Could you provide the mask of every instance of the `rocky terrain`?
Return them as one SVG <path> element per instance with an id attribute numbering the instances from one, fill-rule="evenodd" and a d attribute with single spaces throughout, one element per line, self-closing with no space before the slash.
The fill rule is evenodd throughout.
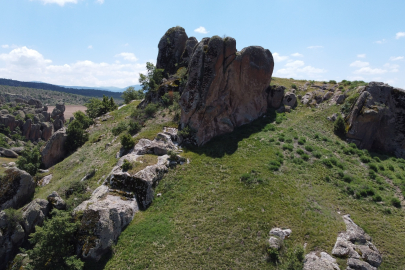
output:
<path id="1" fill-rule="evenodd" d="M 272 78 L 273 58 L 270 51 L 256 46 L 236 51 L 236 41 L 229 37 L 204 38 L 199 43 L 179 26 L 168 30 L 160 41 L 157 67 L 166 70 L 165 78 L 157 91 L 147 96 L 143 102 L 136 101 L 98 118 L 88 129 L 89 141 L 68 157 L 62 160 L 65 135 L 60 107 L 54 114 L 52 127 L 59 126 L 43 149 L 43 162 L 50 169 L 42 171 L 34 178 L 8 164 L 8 175 L 1 180 L 0 197 L 0 265 L 5 266 L 15 255 L 36 227 L 50 220 L 49 211 L 53 208 L 69 212 L 78 225 L 74 246 L 75 252 L 85 263 L 85 269 L 197 269 L 201 268 L 220 269 L 399 269 L 405 262 L 401 248 L 405 243 L 404 227 L 405 162 L 403 158 L 402 105 L 405 90 L 374 82 L 325 82 Z M 116 133 L 117 128 L 137 117 L 153 102 L 159 103 L 164 95 L 170 91 L 179 92 L 180 100 L 169 106 L 161 105 L 150 117 L 145 119 L 139 132 L 131 137 L 133 144 L 127 149 L 119 141 L 128 133 Z M 22 219 L 8 227 L 11 216 L 8 207 L 19 209 Z M 343 123 L 343 133 L 335 134 L 339 118 Z"/>

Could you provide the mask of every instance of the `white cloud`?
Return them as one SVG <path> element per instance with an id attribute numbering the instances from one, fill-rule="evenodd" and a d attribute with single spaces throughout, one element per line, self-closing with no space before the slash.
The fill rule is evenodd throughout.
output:
<path id="1" fill-rule="evenodd" d="M 398 39 L 402 37 L 405 37 L 405 32 L 399 32 L 397 33 L 396 34 L 396 39 Z"/>
<path id="2" fill-rule="evenodd" d="M 360 58 L 365 58 L 366 56 L 366 54 L 358 54 L 357 57 Z"/>
<path id="3" fill-rule="evenodd" d="M 37 0 L 35 1 L 40 1 L 44 4 L 59 4 L 57 5 L 63 6 L 67 3 L 70 3 L 77 4 L 78 0 Z M 31 0 L 29 1 L 33 1 L 35 0 Z"/>
<path id="4" fill-rule="evenodd" d="M 323 48 L 323 46 L 322 46 L 316 45 L 318 46 L 312 46 L 306 47 L 309 49 L 314 49 Z"/>
<path id="5" fill-rule="evenodd" d="M 89 44 L 88 49 L 93 49 L 93 47 L 94 46 L 90 45 Z"/>
<path id="6" fill-rule="evenodd" d="M 304 61 L 297 60 L 295 61 L 291 61 L 285 64 L 283 68 L 275 71 L 275 76 L 291 78 L 300 78 L 313 79 L 317 78 L 318 79 L 320 78 L 320 74 L 327 72 L 326 70 L 309 66 L 305 66 L 305 65 Z"/>
<path id="7" fill-rule="evenodd" d="M 104 0 L 96 0 L 97 3 L 102 4 L 104 3 Z"/>
<path id="8" fill-rule="evenodd" d="M 54 84 L 63 85 L 79 85 L 96 87 L 109 86 L 125 87 L 129 85 L 138 84 L 139 74 L 145 72 L 145 63 L 104 63 L 106 62 L 96 63 L 88 60 L 82 61 L 77 61 L 73 63 L 57 65 L 52 63 L 52 61 L 45 58 L 42 54 L 35 50 L 24 47 L 20 47 L 6 54 L 0 54 L 0 78 L 11 78 L 16 80 L 29 81 L 41 81 Z"/>
<path id="9" fill-rule="evenodd" d="M 369 63 L 367 62 L 365 62 L 357 60 L 350 64 L 351 67 L 364 67 L 369 66 Z"/>
<path id="10" fill-rule="evenodd" d="M 282 56 L 278 53 L 274 52 L 276 53 L 273 53 L 273 57 L 275 62 L 278 63 L 286 60 L 290 58 L 287 56 Z"/>
<path id="11" fill-rule="evenodd" d="M 297 57 L 303 57 L 303 55 L 297 52 L 297 53 L 290 54 L 292 55 L 290 56 Z"/>
<path id="12" fill-rule="evenodd" d="M 385 65 L 384 63 L 384 68 L 390 69 L 388 70 L 391 72 L 396 72 L 400 71 L 398 69 L 400 66 L 396 64 L 394 64 L 386 63 Z"/>
<path id="13" fill-rule="evenodd" d="M 387 70 L 376 68 L 367 67 L 363 67 L 353 72 L 353 74 L 357 74 L 372 75 L 382 74 L 387 73 Z"/>
<path id="14" fill-rule="evenodd" d="M 135 53 L 122 52 L 124 53 L 117 54 L 116 57 L 121 57 L 125 60 L 132 61 L 134 62 L 138 60 L 138 58 L 133 54 Z"/>
<path id="15" fill-rule="evenodd" d="M 6 45 L 2 45 L 1 47 L 6 49 L 9 48 L 9 45 L 5 44 Z"/>
<path id="16" fill-rule="evenodd" d="M 129 43 L 125 43 L 123 46 L 127 47 L 128 45 L 129 47 Z"/>
<path id="17" fill-rule="evenodd" d="M 403 56 L 399 56 L 397 57 L 390 57 L 390 60 L 393 61 L 403 60 L 405 58 Z"/>
<path id="18" fill-rule="evenodd" d="M 382 44 L 388 42 L 384 39 L 380 40 L 373 42 L 377 44 Z"/>
<path id="19" fill-rule="evenodd" d="M 209 32 L 204 28 L 206 27 L 201 26 L 200 27 L 194 30 L 196 32 L 202 34 L 206 34 Z"/>

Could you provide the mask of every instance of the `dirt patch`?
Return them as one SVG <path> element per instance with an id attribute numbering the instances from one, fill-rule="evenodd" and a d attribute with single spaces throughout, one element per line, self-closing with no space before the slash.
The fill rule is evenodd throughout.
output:
<path id="1" fill-rule="evenodd" d="M 74 112 L 80 111 L 85 112 L 85 111 L 87 108 L 85 106 L 81 105 L 65 105 L 65 109 L 66 107 L 64 114 L 66 120 L 70 119 L 70 117 L 72 117 Z M 56 106 L 48 106 L 48 112 L 52 113 L 52 112 L 55 107 Z"/>

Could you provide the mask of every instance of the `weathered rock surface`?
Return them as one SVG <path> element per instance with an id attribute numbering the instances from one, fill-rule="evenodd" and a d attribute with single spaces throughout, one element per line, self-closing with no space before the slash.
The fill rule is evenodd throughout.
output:
<path id="1" fill-rule="evenodd" d="M 3 210 L 0 213 L 0 270 L 6 269 L 7 264 L 15 255 L 18 251 L 19 248 L 22 244 L 24 242 L 25 234 L 24 230 L 20 224 L 15 224 L 15 226 L 11 226 L 9 218 Z"/>
<path id="2" fill-rule="evenodd" d="M 35 191 L 35 183 L 32 177 L 27 172 L 20 170 L 16 168 L 10 168 L 6 171 L 6 175 L 0 183 L 0 211 L 9 208 L 13 208 L 17 209 L 21 207 L 31 199 Z"/>
<path id="3" fill-rule="evenodd" d="M 174 74 L 178 70 L 182 55 L 186 47 L 186 44 L 188 37 L 183 27 L 173 27 L 168 30 L 161 38 L 158 47 L 159 49 L 156 66 L 159 69 L 164 69 L 164 74 Z"/>
<path id="4" fill-rule="evenodd" d="M 30 99 L 28 102 L 29 105 L 32 105 L 36 107 L 37 108 L 42 108 L 42 104 L 41 101 L 40 101 L 36 99 Z"/>
<path id="5" fill-rule="evenodd" d="M 66 129 L 67 128 L 62 128 L 53 134 L 46 144 L 43 149 L 41 149 L 42 162 L 46 169 L 56 164 L 65 158 L 67 154 L 67 152 L 65 148 L 65 143 L 67 138 Z"/>
<path id="6" fill-rule="evenodd" d="M 351 141 L 355 143 L 359 148 L 366 149 L 370 149 L 382 151 L 393 154 L 399 157 L 405 158 L 405 90 L 392 87 L 383 83 L 372 82 L 361 91 L 360 95 L 346 120 L 349 127 L 346 137 Z"/>
<path id="7" fill-rule="evenodd" d="M 371 242 L 371 237 L 367 234 L 357 225 L 351 220 L 350 215 L 344 215 L 343 219 L 346 225 L 346 231 L 339 234 L 336 242 L 334 247 L 332 251 L 332 255 L 344 258 L 348 258 L 348 263 L 349 269 L 363 269 L 367 270 L 376 269 L 382 262 L 382 257 L 378 250 Z"/>
<path id="8" fill-rule="evenodd" d="M 273 228 L 272 230 L 271 228 L 270 235 L 276 236 L 282 240 L 283 240 L 291 235 L 292 231 L 289 229 Z"/>
<path id="9" fill-rule="evenodd" d="M 0 154 L 5 157 L 13 158 L 17 158 L 18 156 L 18 154 L 14 151 L 13 150 L 0 147 Z"/>
<path id="10" fill-rule="evenodd" d="M 190 59 L 193 53 L 193 50 L 198 43 L 198 40 L 194 37 L 189 37 L 186 42 L 185 48 L 181 57 L 182 66 L 183 65 L 188 66 Z"/>
<path id="11" fill-rule="evenodd" d="M 304 265 L 303 270 L 340 270 L 340 269 L 334 258 L 328 254 L 324 252 L 320 252 L 320 258 L 315 252 L 311 252 L 305 256 Z"/>
<path id="12" fill-rule="evenodd" d="M 193 140 L 198 145 L 203 145 L 215 136 L 230 132 L 236 127 L 246 124 L 263 115 L 267 109 L 267 95 L 266 91 L 270 83 L 274 65 L 273 57 L 270 51 L 258 46 L 245 47 L 242 51 L 237 52 L 235 38 L 222 38 L 215 36 L 211 38 L 205 38 L 196 45 L 188 67 L 188 81 L 180 98 L 181 114 L 181 129 L 188 127 L 193 131 Z"/>
<path id="13" fill-rule="evenodd" d="M 81 224 L 79 230 L 77 250 L 83 258 L 88 258 L 98 261 L 102 255 L 106 253 L 117 240 L 122 231 L 132 220 L 134 216 L 139 209 L 135 198 L 128 197 L 124 199 L 122 195 L 113 195 L 107 186 L 102 185 L 93 192 L 90 200 L 85 201 L 75 208 L 74 212 L 79 215 Z"/>
<path id="14" fill-rule="evenodd" d="M 283 104 L 286 106 L 290 106 L 291 108 L 295 108 L 297 105 L 297 98 L 295 94 L 291 92 L 286 92 L 288 93 L 285 93 L 283 100 Z"/>
<path id="15" fill-rule="evenodd" d="M 285 91 L 285 87 L 283 86 L 273 85 L 268 87 L 268 95 L 267 100 L 268 106 L 273 108 L 278 109 L 282 104 L 284 97 Z"/>
<path id="16" fill-rule="evenodd" d="M 48 122 L 42 122 L 41 125 L 42 134 L 41 137 L 44 141 L 48 141 L 50 139 L 54 132 L 54 128 L 52 123 Z"/>
<path id="17" fill-rule="evenodd" d="M 59 210 L 65 210 L 66 208 L 66 203 L 59 195 L 56 191 L 53 191 L 47 198 L 48 202 L 52 205 L 51 206 Z"/>
<path id="18" fill-rule="evenodd" d="M 50 174 L 45 176 L 39 181 L 38 181 L 37 185 L 40 186 L 45 186 L 49 184 L 53 177 L 53 176 L 54 175 Z"/>
<path id="19" fill-rule="evenodd" d="M 22 213 L 23 220 L 22 225 L 26 234 L 28 235 L 33 232 L 35 231 L 35 226 L 42 226 L 46 216 L 49 214 L 50 209 L 50 205 L 48 201 L 46 200 L 39 199 L 35 199 L 30 203 L 22 208 L 23 214 Z"/>

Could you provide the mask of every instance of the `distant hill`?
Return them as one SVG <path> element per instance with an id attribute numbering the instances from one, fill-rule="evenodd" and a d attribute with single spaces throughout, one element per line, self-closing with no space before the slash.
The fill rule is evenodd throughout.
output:
<path id="1" fill-rule="evenodd" d="M 58 85 L 65 88 L 79 89 L 94 90 L 100 90 L 116 92 L 124 92 L 127 88 L 132 86 L 133 88 L 134 86 L 135 90 L 140 90 L 142 87 L 139 85 L 133 85 L 126 87 L 122 88 L 116 87 L 94 87 L 76 86 L 68 86 Z"/>
<path id="2" fill-rule="evenodd" d="M 121 94 L 120 92 L 115 92 L 103 90 L 89 89 L 83 89 L 71 88 L 63 87 L 51 84 L 39 82 L 25 82 L 14 80 L 8 79 L 4 79 L 0 78 L 0 85 L 19 87 L 38 89 L 54 91 L 73 94 L 85 96 L 90 97 L 95 97 L 100 98 L 104 95 L 109 97 L 113 97 L 118 102 L 122 101 Z"/>

